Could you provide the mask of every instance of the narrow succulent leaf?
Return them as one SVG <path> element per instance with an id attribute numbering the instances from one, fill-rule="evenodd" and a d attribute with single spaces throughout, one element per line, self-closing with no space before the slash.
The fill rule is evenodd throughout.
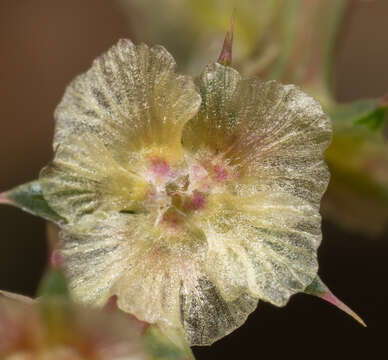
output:
<path id="1" fill-rule="evenodd" d="M 217 62 L 225 66 L 230 66 L 232 63 L 232 55 L 233 41 L 234 21 L 235 23 L 236 10 L 234 10 L 232 16 L 229 29 L 228 30 L 226 34 L 221 52 Z"/>
<path id="2" fill-rule="evenodd" d="M 316 296 L 330 303 L 335 306 L 349 315 L 363 326 L 366 327 L 365 323 L 358 315 L 345 304 L 334 295 L 327 286 L 323 283 L 321 279 L 317 276 L 309 286 L 305 289 L 305 293 Z"/>
<path id="3" fill-rule="evenodd" d="M 48 203 L 43 196 L 42 191 L 41 185 L 39 181 L 33 181 L 28 183 L 21 185 L 11 190 L 4 193 L 0 194 L 0 203 L 5 204 L 12 205 L 20 208 L 25 211 L 34 215 L 39 216 L 47 220 L 57 223 L 63 223 L 66 221 L 61 217 L 50 207 Z"/>
<path id="4" fill-rule="evenodd" d="M 57 268 L 53 268 L 48 270 L 48 271 L 44 276 L 41 282 L 40 286 L 38 290 L 38 296 L 47 297 L 56 297 L 69 298 L 69 291 L 66 279 L 61 269 Z"/>
<path id="5" fill-rule="evenodd" d="M 181 331 L 173 329 L 162 329 L 152 324 L 145 332 L 145 344 L 148 355 L 148 360 L 195 360 L 194 356 Z"/>

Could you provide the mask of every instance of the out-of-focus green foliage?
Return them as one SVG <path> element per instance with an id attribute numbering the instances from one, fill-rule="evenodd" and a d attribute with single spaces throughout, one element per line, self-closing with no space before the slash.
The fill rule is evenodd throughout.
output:
<path id="1" fill-rule="evenodd" d="M 381 233 L 388 222 L 388 142 L 383 133 L 382 128 L 387 118 L 387 106 L 376 100 L 368 100 L 340 106 L 336 105 L 328 109 L 334 124 L 334 136 L 331 145 L 326 153 L 326 159 L 330 167 L 332 175 L 329 190 L 326 194 L 323 203 L 323 212 L 327 217 L 336 221 L 347 227 L 372 235 Z"/>
<path id="2" fill-rule="evenodd" d="M 332 179 L 322 207 L 324 216 L 347 228 L 370 235 L 379 234 L 385 229 L 388 221 L 388 142 L 382 132 L 386 118 L 386 107 L 380 100 L 362 101 L 343 105 L 336 102 L 332 90 L 333 70 L 333 57 L 338 32 L 349 0 L 249 0 L 245 1 L 231 0 L 118 0 L 129 15 L 129 20 L 139 41 L 160 43 L 170 48 L 180 64 L 184 64 L 185 70 L 197 74 L 204 64 L 217 58 L 232 12 L 236 8 L 235 41 L 233 52 L 233 66 L 238 68 L 246 75 L 257 75 L 262 78 L 279 80 L 285 83 L 295 83 L 320 101 L 325 110 L 332 118 L 334 129 L 333 140 L 326 157 L 332 173 Z"/>
<path id="3" fill-rule="evenodd" d="M 296 83 L 311 81 L 320 66 L 326 65 L 327 54 L 332 50 L 332 36 L 336 29 L 346 4 L 347 0 L 249 0 L 243 1 L 229 0 L 118 0 L 128 15 L 138 41 L 151 41 L 168 47 L 177 59 L 177 63 L 197 74 L 203 66 L 217 57 L 233 10 L 236 9 L 234 56 L 233 65 L 248 75 L 256 74 Z"/>
<path id="4" fill-rule="evenodd" d="M 200 0 L 119 0 L 129 17 L 130 23 L 138 41 L 150 41 L 163 45 L 171 51 L 179 64 L 185 68 L 185 72 L 190 72 L 197 75 L 205 64 L 218 57 L 221 45 L 233 11 L 236 7 L 237 15 L 235 29 L 236 39 L 234 51 L 234 62 L 249 60 L 257 44 L 263 39 L 265 30 L 269 28 L 275 19 L 284 0 L 259 1 L 253 0 L 242 1 L 232 0 L 216 0 L 212 1 Z"/>

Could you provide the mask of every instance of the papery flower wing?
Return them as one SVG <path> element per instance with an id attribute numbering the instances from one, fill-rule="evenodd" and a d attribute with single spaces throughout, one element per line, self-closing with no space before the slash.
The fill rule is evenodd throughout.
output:
<path id="1" fill-rule="evenodd" d="M 323 153 L 331 140 L 331 124 L 318 102 L 293 85 L 282 85 L 275 81 L 264 82 L 257 79 L 242 80 L 238 72 L 231 68 L 216 64 L 208 66 L 198 81 L 198 84 L 203 101 L 198 115 L 185 125 L 183 136 L 184 147 L 194 153 L 203 148 L 209 149 L 222 157 L 239 172 L 239 182 L 246 182 L 251 178 L 256 186 L 260 186 L 264 189 L 270 185 L 271 189 L 288 192 L 319 205 L 321 197 L 327 186 L 329 174 L 323 159 Z"/>
<path id="2" fill-rule="evenodd" d="M 241 81 L 241 77 L 237 71 L 229 67 L 225 67 L 218 64 L 214 64 L 206 68 L 197 82 L 202 99 L 202 103 L 197 116 L 187 123 L 183 132 L 183 143 L 185 148 L 195 153 L 202 148 L 209 148 L 215 153 L 226 150 L 232 145 L 234 140 L 237 135 L 237 129 L 242 120 L 236 117 L 238 109 L 238 102 L 241 101 L 237 89 Z"/>
<path id="3" fill-rule="evenodd" d="M 120 180 L 113 186 L 123 187 L 129 197 L 134 200 L 130 192 L 135 193 L 134 197 L 142 196 L 129 188 L 143 185 L 135 183 L 136 173 L 139 169 L 139 152 L 161 155 L 169 159 L 176 160 L 181 158 L 181 132 L 185 123 L 196 114 L 201 100 L 190 77 L 176 75 L 174 59 L 162 46 L 149 47 L 143 44 L 136 46 L 127 40 L 121 40 L 106 53 L 97 59 L 89 71 L 79 76 L 69 85 L 63 98 L 56 110 L 56 132 L 54 142 L 56 156 L 52 164 L 44 170 L 41 177 L 44 196 L 50 204 L 61 216 L 68 217 L 72 220 L 86 212 L 94 212 L 99 206 L 99 201 L 106 195 L 116 191 L 104 185 L 119 174 Z M 123 180 L 129 174 L 129 181 Z"/>
<path id="4" fill-rule="evenodd" d="M 247 295 L 243 295 L 231 301 L 225 300 L 204 271 L 204 255 L 203 250 L 195 250 L 182 244 L 178 246 L 160 247 L 155 246 L 151 248 L 138 259 L 131 271 L 125 272 L 116 284 L 113 290 L 118 296 L 119 307 L 126 311 L 132 312 L 141 318 L 151 322 L 156 322 L 173 327 L 179 324 L 183 327 L 186 338 L 191 345 L 209 345 L 221 338 L 243 324 L 248 316 L 257 306 L 257 300 Z M 180 239 L 189 240 L 191 236 L 180 233 Z"/>
<path id="5" fill-rule="evenodd" d="M 92 216 L 85 216 L 84 220 L 75 226 L 65 226 L 60 233 L 60 250 L 65 260 L 64 265 L 70 291 L 73 298 L 82 303 L 99 306 L 103 306 L 113 294 L 110 293 L 111 288 L 123 272 L 128 271 L 131 256 L 138 257 L 142 244 L 126 237 L 131 234 L 131 229 L 135 227 L 134 218 L 117 213 L 112 215 L 105 215 L 105 222 L 100 218 L 96 219 Z"/>
<path id="6" fill-rule="evenodd" d="M 84 220 L 80 225 L 62 231 L 62 252 L 66 259 L 66 271 L 68 275 L 70 290 L 77 301 L 103 306 L 112 295 L 117 295 L 117 304 L 123 311 L 133 314 L 139 319 L 151 323 L 156 323 L 169 327 L 181 327 L 191 345 L 199 345 L 210 344 L 241 325 L 246 319 L 247 315 L 256 308 L 257 300 L 247 295 L 230 301 L 225 300 L 203 270 L 207 244 L 202 231 L 188 224 L 176 234 L 170 234 L 153 225 L 154 218 L 148 215 L 114 214 L 89 227 Z"/>
<path id="7" fill-rule="evenodd" d="M 318 267 L 316 252 L 321 239 L 320 217 L 315 208 L 304 201 L 291 195 L 272 192 L 262 193 L 246 196 L 239 196 L 235 194 L 219 194 L 209 201 L 209 208 L 213 206 L 214 212 L 207 214 L 202 224 L 205 233 L 209 244 L 208 258 L 206 264 L 207 273 L 225 300 L 232 301 L 245 293 L 253 297 L 267 301 L 279 306 L 285 305 L 291 295 L 304 290 L 306 286 L 310 284 L 316 275 Z"/>
<path id="8" fill-rule="evenodd" d="M 56 152 L 54 161 L 42 170 L 40 176 L 40 182 L 45 198 L 53 209 L 64 217 L 71 223 L 77 221 L 85 215 L 95 213 L 99 210 L 101 215 L 103 211 L 137 210 L 139 200 L 143 198 L 147 190 L 147 184 L 142 178 L 129 168 L 121 165 L 113 158 L 112 154 L 104 144 L 93 134 L 84 133 L 81 137 L 77 135 L 69 136 L 64 143 L 59 146 Z"/>
<path id="9" fill-rule="evenodd" d="M 232 301 L 226 300 L 207 274 L 202 278 L 198 279 L 197 285 L 189 292 L 182 293 L 181 306 L 183 316 L 182 321 L 186 336 L 191 345 L 209 345 L 222 338 L 241 326 L 246 320 L 249 314 L 253 312 L 257 306 L 258 300 L 252 296 L 244 294 Z"/>
<path id="10" fill-rule="evenodd" d="M 161 46 L 148 47 L 144 44 L 136 46 L 128 40 L 120 40 L 117 45 L 113 46 L 108 52 L 95 60 L 91 69 L 84 74 L 77 77 L 69 86 L 62 101 L 56 111 L 57 128 L 54 143 L 54 147 L 64 142 L 69 134 L 84 132 L 96 134 L 101 141 L 116 153 L 119 158 L 123 156 L 118 145 L 123 144 L 125 151 L 137 151 L 143 148 L 155 145 L 173 148 L 179 147 L 182 127 L 197 111 L 200 102 L 200 98 L 190 77 L 176 74 L 175 69 L 176 65 L 172 56 Z"/>
<path id="11" fill-rule="evenodd" d="M 274 81 L 264 82 L 256 79 L 242 80 L 237 71 L 214 63 L 205 70 L 198 82 L 203 101 L 198 115 L 185 125 L 183 143 L 186 149 L 200 158 L 202 153 L 211 154 L 225 164 L 232 174 L 232 180 L 210 203 L 208 208 L 213 210 L 214 216 L 203 216 L 204 231 L 211 244 L 209 254 L 209 273 L 226 298 L 234 298 L 245 289 L 250 294 L 278 305 L 284 305 L 291 294 L 303 290 L 314 279 L 317 269 L 316 249 L 321 241 L 319 203 L 328 182 L 329 174 L 323 159 L 323 153 L 330 141 L 331 127 L 328 119 L 317 102 L 294 86 L 290 85 L 284 86 Z M 237 261 L 245 275 L 229 271 Z"/>

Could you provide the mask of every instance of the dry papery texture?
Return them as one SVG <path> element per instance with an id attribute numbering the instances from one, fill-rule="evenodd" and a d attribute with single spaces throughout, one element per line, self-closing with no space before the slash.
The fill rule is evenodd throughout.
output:
<path id="1" fill-rule="evenodd" d="M 76 78 L 69 86 L 56 112 L 55 159 L 41 173 L 42 192 L 52 208 L 69 223 L 62 228 L 61 238 L 72 294 L 78 301 L 102 306 L 112 295 L 117 295 L 119 308 L 147 322 L 182 328 L 190 345 L 207 345 L 229 333 L 242 324 L 257 305 L 259 298 L 282 307 L 291 295 L 304 290 L 316 276 L 318 267 L 316 252 L 321 240 L 319 204 L 330 177 L 322 157 L 331 137 L 331 125 L 317 102 L 294 86 L 252 79 L 244 80 L 234 69 L 217 64 L 208 65 L 195 84 L 191 78 L 176 74 L 174 58 L 162 47 L 135 46 L 125 39 L 95 61 L 88 72 Z"/>

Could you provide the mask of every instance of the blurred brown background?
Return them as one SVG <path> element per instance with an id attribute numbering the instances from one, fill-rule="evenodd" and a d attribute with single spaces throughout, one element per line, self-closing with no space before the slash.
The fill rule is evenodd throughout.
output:
<path id="1" fill-rule="evenodd" d="M 39 171 L 51 157 L 51 143 L 53 131 L 53 112 L 63 93 L 66 85 L 75 75 L 87 69 L 93 59 L 122 37 L 132 38 L 129 24 L 114 1 L 94 0 L 0 0 L 0 192 L 37 177 Z M 278 359 L 288 356 L 299 359 L 331 357 L 362 358 L 375 359 L 382 346 L 380 339 L 386 333 L 385 324 L 387 317 L 388 235 L 372 240 L 344 232 L 329 223 L 324 223 L 324 241 L 320 251 L 321 271 L 322 277 L 335 293 L 358 312 L 370 327 L 364 329 L 340 312 L 317 299 L 302 295 L 295 296 L 286 308 L 279 309 L 267 304 L 260 304 L 259 309 L 242 328 L 210 348 L 196 349 L 197 359 L 233 359 L 237 356 L 253 359 L 265 356 Z M 336 86 L 338 99 L 345 101 L 361 97 L 378 96 L 388 91 L 388 0 L 354 1 L 343 27 L 336 60 Z M 10 207 L 0 206 L 0 289 L 33 295 L 46 262 L 45 225 L 43 221 Z"/>

